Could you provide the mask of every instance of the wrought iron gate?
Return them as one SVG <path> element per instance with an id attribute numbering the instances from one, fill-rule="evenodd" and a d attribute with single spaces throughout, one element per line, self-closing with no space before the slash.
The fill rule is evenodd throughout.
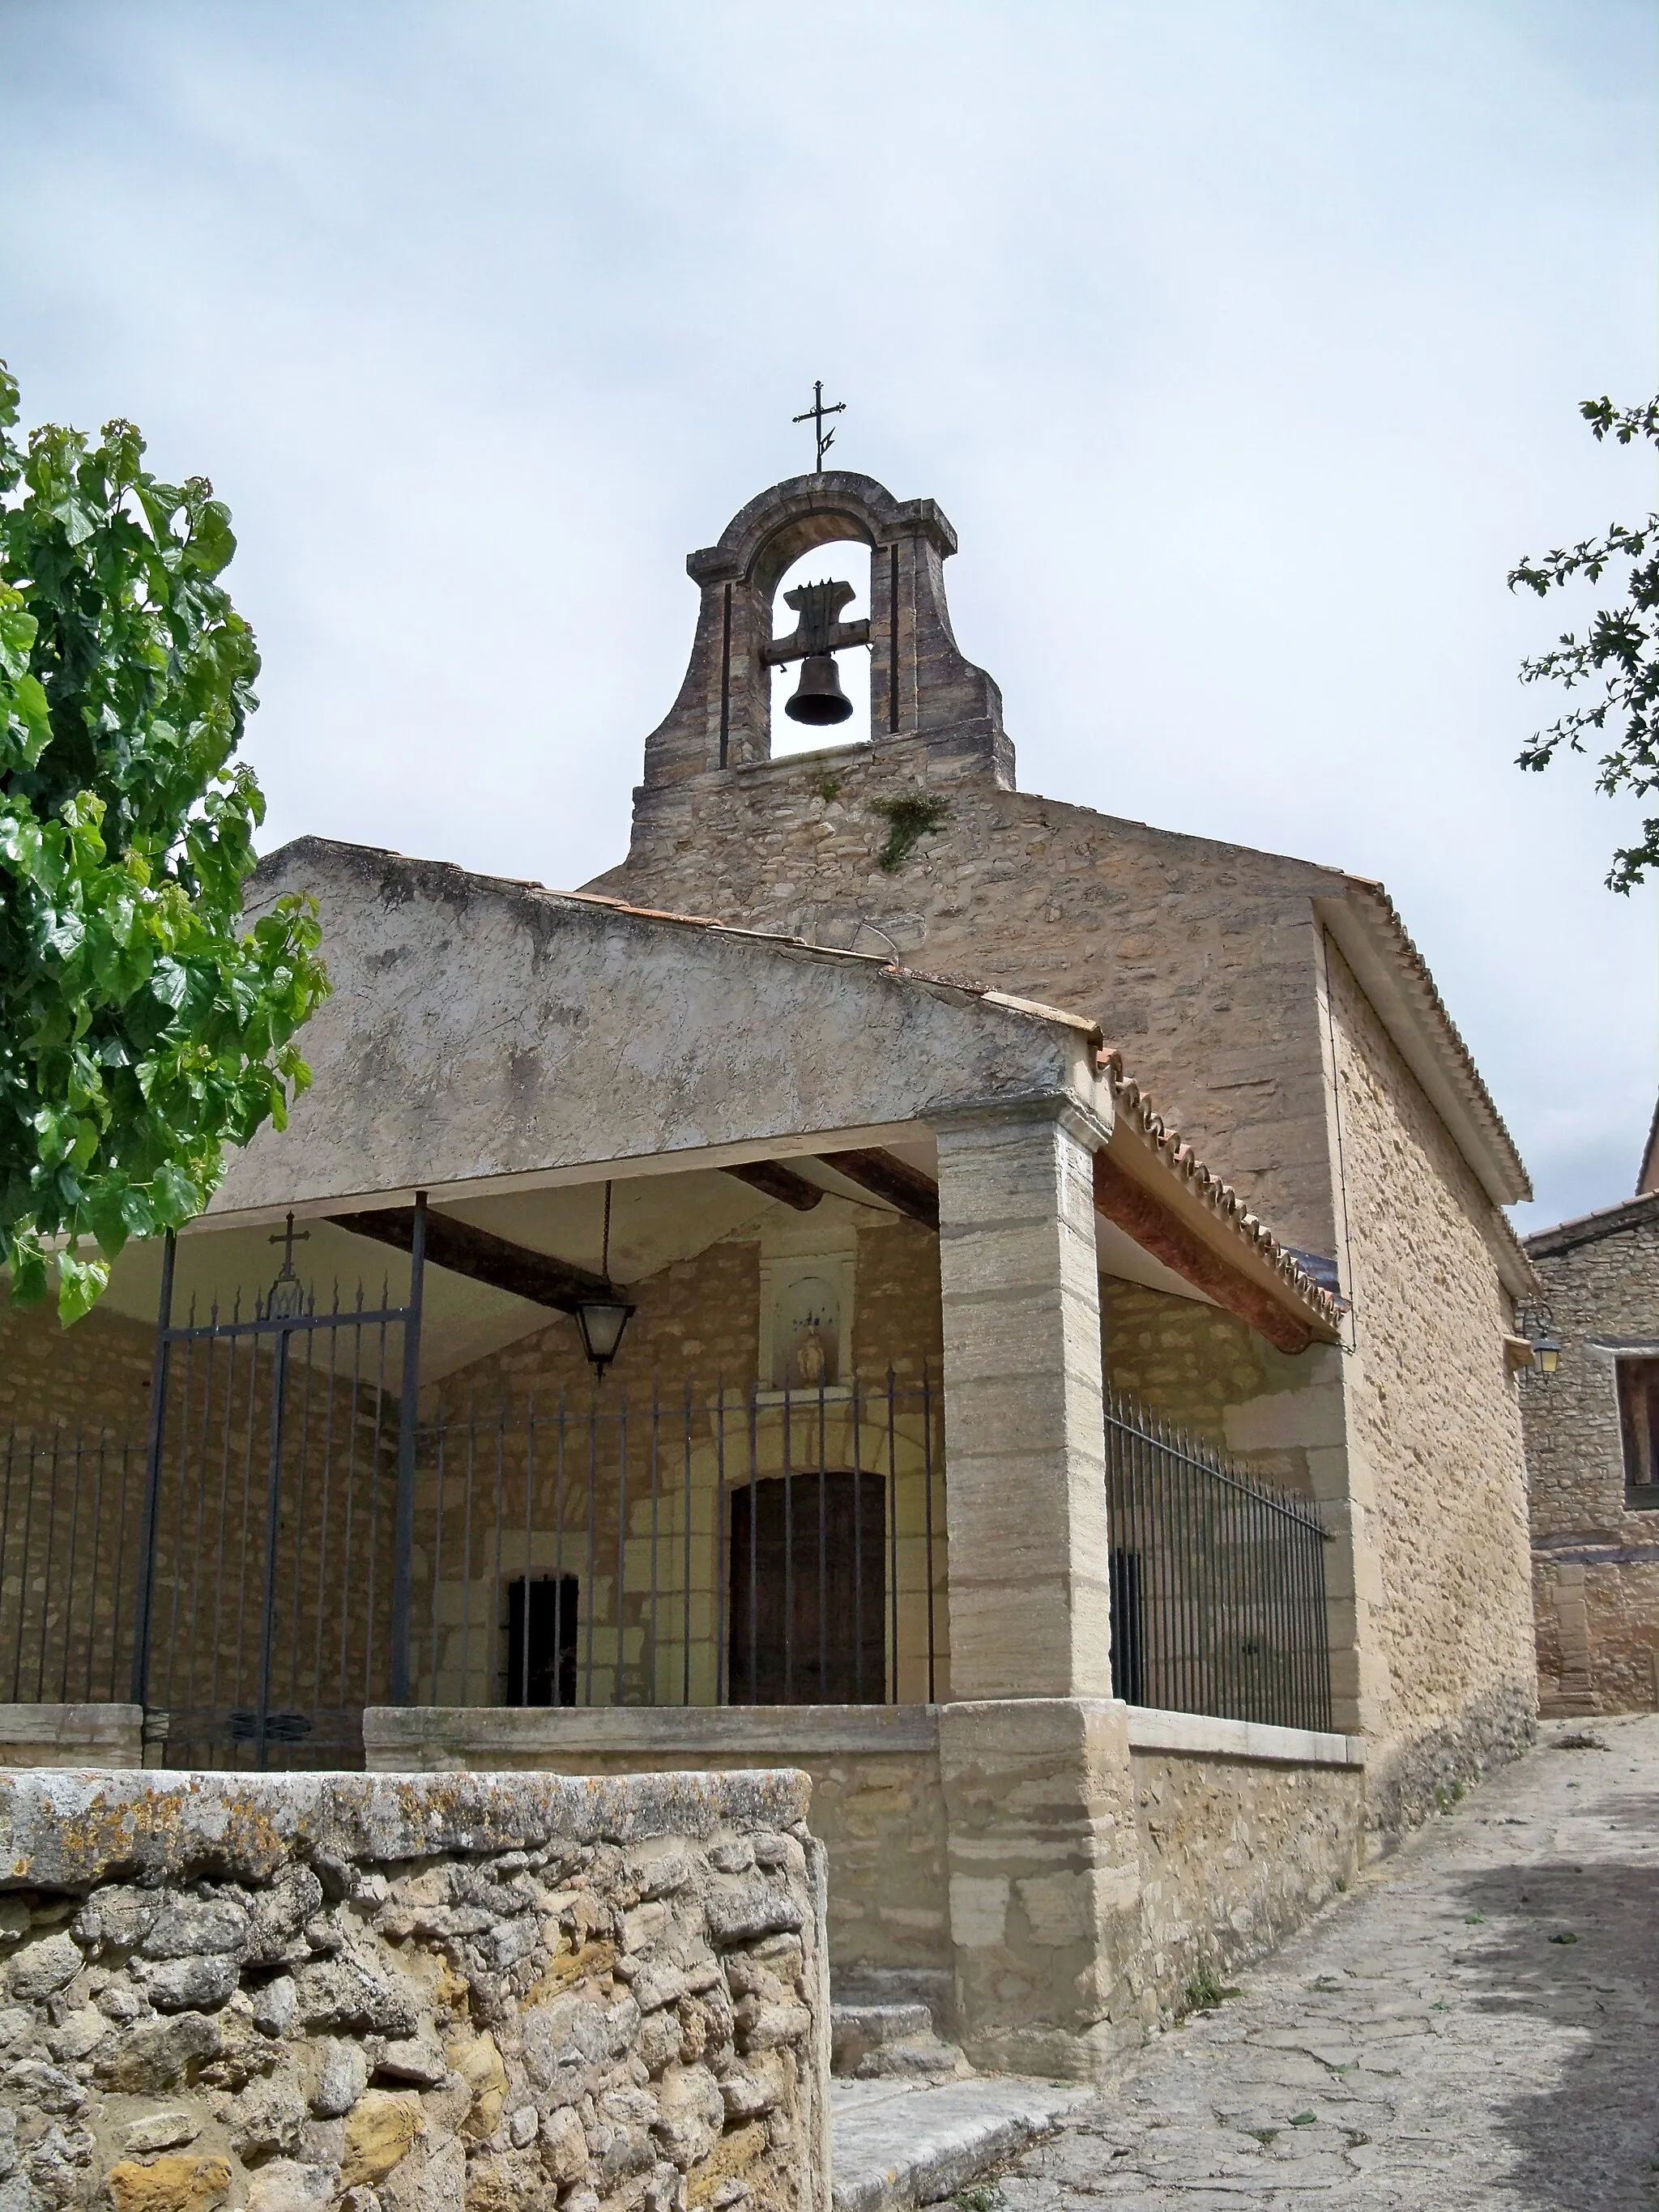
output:
<path id="1" fill-rule="evenodd" d="M 170 1767 L 360 1765 L 363 1706 L 406 1699 L 410 1577 L 425 1227 L 424 1197 L 416 1204 L 407 1301 L 394 1305 L 387 1288 L 321 1305 L 295 1270 L 293 1215 L 289 1216 L 281 1271 L 253 1309 L 173 1316 L 174 1245 L 167 1245 L 155 1357 L 134 1632 L 132 1700 L 144 1708 L 147 1739 Z"/>

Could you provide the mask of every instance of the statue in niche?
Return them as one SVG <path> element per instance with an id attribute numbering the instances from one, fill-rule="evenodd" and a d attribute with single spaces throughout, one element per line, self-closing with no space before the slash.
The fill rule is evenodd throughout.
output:
<path id="1" fill-rule="evenodd" d="M 836 1387 L 839 1382 L 841 1320 L 839 1297 L 833 1284 L 817 1273 L 798 1277 L 782 1286 L 772 1312 L 772 1388 L 807 1390 Z"/>
<path id="2" fill-rule="evenodd" d="M 805 1388 L 816 1388 L 827 1380 L 828 1361 L 823 1335 L 816 1317 L 809 1319 L 798 1337 L 794 1349 L 795 1379 Z"/>

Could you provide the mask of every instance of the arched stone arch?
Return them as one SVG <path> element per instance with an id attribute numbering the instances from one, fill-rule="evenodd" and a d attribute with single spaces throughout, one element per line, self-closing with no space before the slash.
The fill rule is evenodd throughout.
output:
<path id="1" fill-rule="evenodd" d="M 702 604 L 690 663 L 677 702 L 646 744 L 645 781 L 647 787 L 762 763 L 771 757 L 769 663 L 773 598 L 784 571 L 805 551 L 841 541 L 871 548 L 870 669 L 872 743 L 948 732 L 957 749 L 980 750 L 997 762 L 1005 750 L 1000 691 L 988 675 L 963 659 L 951 628 L 943 580 L 943 562 L 957 549 L 955 531 L 933 500 L 899 501 L 878 481 L 854 471 L 827 471 L 786 480 L 759 495 L 736 514 L 715 544 L 689 556 L 687 571 L 701 588 Z"/>

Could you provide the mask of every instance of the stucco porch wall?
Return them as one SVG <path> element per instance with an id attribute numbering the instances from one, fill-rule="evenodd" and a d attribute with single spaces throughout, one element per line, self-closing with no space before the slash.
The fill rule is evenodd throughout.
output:
<path id="1" fill-rule="evenodd" d="M 645 1711 L 373 1709 L 364 1717 L 367 1762 L 372 1772 L 532 1770 L 573 1774 L 734 1768 L 778 1759 L 812 1777 L 812 1830 L 825 1844 L 830 1868 L 829 1942 L 832 1972 L 848 1983 L 892 1975 L 936 1997 L 985 1935 L 982 1893 L 952 1898 L 951 1825 L 941 1763 L 939 1706 Z M 1131 2040 L 1161 2012 L 1180 2008 L 1198 1971 L 1226 1972 L 1279 1942 L 1352 1875 L 1364 1851 L 1364 1749 L 1354 1738 L 1129 1708 L 1127 1729 L 1139 1899 L 1109 2041 Z M 1017 1894 L 1022 1885 L 1002 1883 L 1009 1896 L 996 1942 L 1040 1950 L 1045 1931 Z M 994 1864 L 977 1861 L 975 1884 L 999 1881 Z"/>

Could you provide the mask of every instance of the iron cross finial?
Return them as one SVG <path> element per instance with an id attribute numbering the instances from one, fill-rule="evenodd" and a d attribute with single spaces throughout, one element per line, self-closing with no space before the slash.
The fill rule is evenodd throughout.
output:
<path id="1" fill-rule="evenodd" d="M 835 429 L 824 428 L 825 416 L 845 410 L 847 403 L 836 403 L 826 407 L 822 398 L 823 386 L 821 380 L 815 380 L 814 390 L 815 397 L 813 407 L 792 418 L 793 422 L 799 423 L 810 420 L 814 423 L 817 445 L 816 471 L 823 472 L 825 454 L 834 440 Z"/>
<path id="2" fill-rule="evenodd" d="M 295 1243 L 308 1240 L 310 1231 L 295 1231 L 295 1215 L 290 1210 L 287 1214 L 284 1231 L 270 1237 L 269 1243 L 283 1245 L 283 1264 L 267 1297 L 267 1312 L 275 1316 L 291 1317 L 302 1310 L 305 1291 L 293 1264 Z"/>

